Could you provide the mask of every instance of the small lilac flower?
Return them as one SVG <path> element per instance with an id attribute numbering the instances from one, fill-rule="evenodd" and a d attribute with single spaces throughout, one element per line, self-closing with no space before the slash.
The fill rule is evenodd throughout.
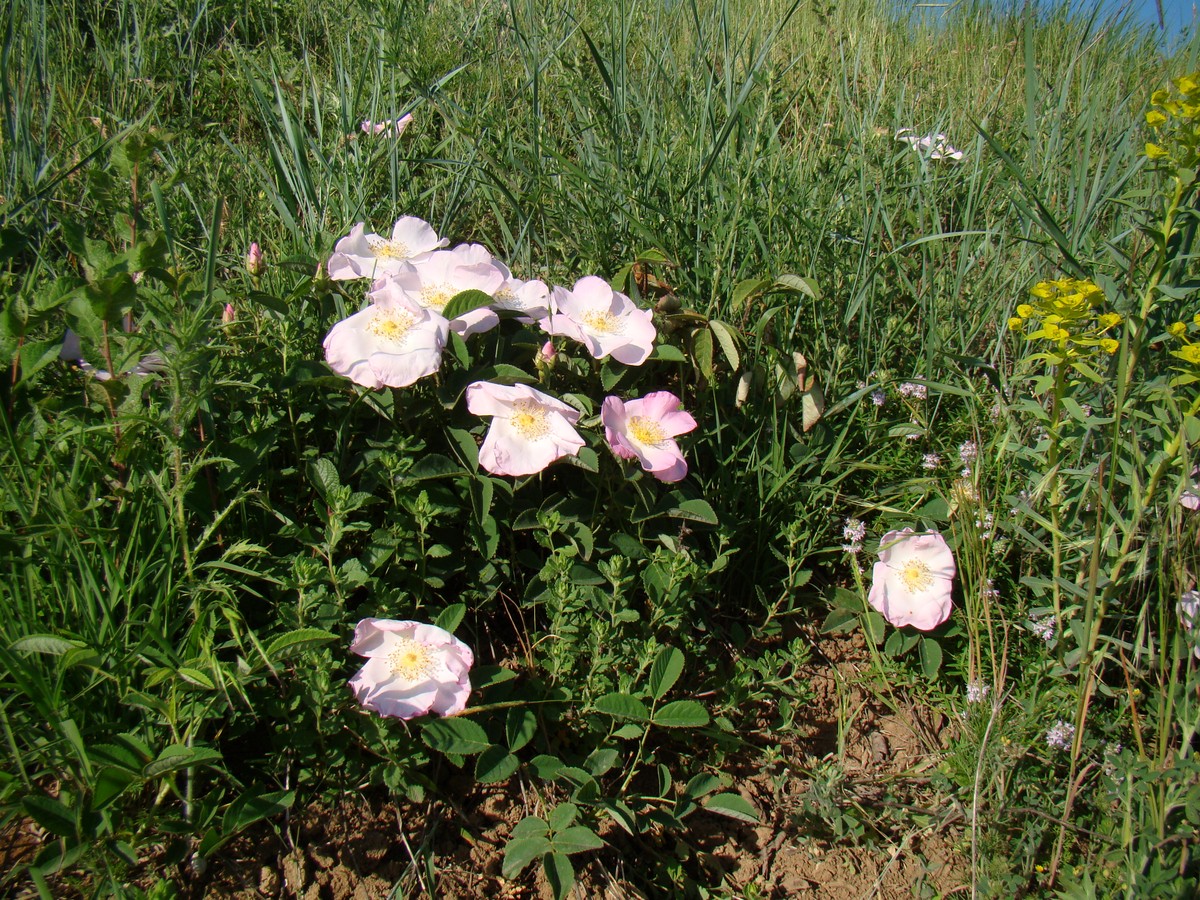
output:
<path id="1" fill-rule="evenodd" d="M 967 440 L 960 445 L 958 449 L 960 460 L 963 464 L 968 465 L 977 459 L 978 453 L 978 448 L 975 440 Z"/>
<path id="2" fill-rule="evenodd" d="M 883 407 L 886 402 L 886 393 L 881 389 L 876 389 L 870 394 L 872 403 L 877 407 Z"/>
<path id="3" fill-rule="evenodd" d="M 1070 749 L 1076 733 L 1076 728 L 1074 724 L 1060 719 L 1047 732 L 1045 738 L 1047 745 L 1051 748 L 1065 751 Z"/>
<path id="4" fill-rule="evenodd" d="M 846 518 L 843 529 L 843 538 L 847 543 L 842 548 L 844 552 L 855 554 L 861 552 L 866 532 L 866 524 L 855 518 Z"/>
<path id="5" fill-rule="evenodd" d="M 922 467 L 927 470 L 936 470 L 939 466 L 941 462 L 941 458 L 939 454 L 935 452 L 928 452 L 924 454 L 922 462 Z"/>
<path id="6" fill-rule="evenodd" d="M 921 400 L 927 399 L 927 385 L 911 382 L 905 382 L 899 386 L 899 393 L 903 396 Z"/>
<path id="7" fill-rule="evenodd" d="M 1056 635 L 1056 627 L 1053 615 L 1049 614 L 1044 616 L 1035 617 L 1030 620 L 1030 631 L 1047 644 L 1052 643 Z"/>
<path id="8" fill-rule="evenodd" d="M 975 680 L 968 683 L 966 687 L 966 699 L 969 704 L 975 704 L 980 703 L 987 698 L 990 692 L 990 687 L 981 681 Z"/>

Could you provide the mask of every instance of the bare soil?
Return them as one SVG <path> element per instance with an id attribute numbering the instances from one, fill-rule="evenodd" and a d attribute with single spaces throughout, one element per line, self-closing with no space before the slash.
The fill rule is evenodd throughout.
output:
<path id="1" fill-rule="evenodd" d="M 937 764 L 949 724 L 940 715 L 883 702 L 866 688 L 867 657 L 861 636 L 821 636 L 807 674 L 815 698 L 803 713 L 803 736 L 787 745 L 783 756 L 748 761 L 735 787 L 762 812 L 762 824 L 752 825 L 702 812 L 692 816 L 683 841 L 671 834 L 641 836 L 637 845 L 615 826 L 602 830 L 606 850 L 577 857 L 577 884 L 571 896 L 585 898 L 628 898 L 687 894 L 687 881 L 673 891 L 645 886 L 646 854 L 681 859 L 685 878 L 721 896 L 756 898 L 885 898 L 940 897 L 969 891 L 969 867 L 964 859 L 961 815 L 936 807 L 925 773 Z M 303 900 L 374 900 L 387 897 L 428 896 L 447 898 L 550 898 L 553 894 L 538 866 L 530 866 L 515 882 L 501 876 L 502 853 L 510 831 L 526 814 L 542 812 L 536 791 L 515 779 L 498 786 L 474 785 L 464 777 L 460 803 L 441 799 L 421 805 L 398 803 L 386 795 L 365 793 L 333 805 L 294 811 L 288 821 L 258 828 L 229 844 L 203 867 L 165 872 L 147 866 L 136 880 L 144 889 L 169 876 L 183 897 L 284 898 Z M 43 837 L 32 822 L 11 823 L 0 835 L 0 872 L 32 859 Z M 15 896 L 35 896 L 27 883 Z"/>

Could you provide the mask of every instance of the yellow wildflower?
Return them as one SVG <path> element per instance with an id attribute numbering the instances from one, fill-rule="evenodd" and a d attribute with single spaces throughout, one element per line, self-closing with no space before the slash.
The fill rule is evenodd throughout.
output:
<path id="1" fill-rule="evenodd" d="M 1117 340 L 1110 338 L 1104 338 L 1100 340 L 1099 345 L 1104 352 L 1110 354 L 1115 354 L 1119 348 L 1119 343 Z"/>
<path id="2" fill-rule="evenodd" d="M 1187 326 L 1182 322 L 1177 321 L 1168 326 L 1167 329 L 1168 333 L 1175 337 L 1183 337 L 1187 332 Z"/>

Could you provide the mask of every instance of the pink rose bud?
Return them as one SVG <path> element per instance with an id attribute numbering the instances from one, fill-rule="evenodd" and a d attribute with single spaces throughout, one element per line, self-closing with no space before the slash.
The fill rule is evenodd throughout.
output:
<path id="1" fill-rule="evenodd" d="M 395 136 L 400 137 L 413 121 L 413 117 L 412 114 L 406 114 L 396 121 L 395 126 Z"/>
<path id="2" fill-rule="evenodd" d="M 538 362 L 546 364 L 552 364 L 556 358 L 556 353 L 555 348 L 552 342 L 547 341 L 540 350 L 538 356 Z"/>
<path id="3" fill-rule="evenodd" d="M 227 303 L 224 307 L 221 318 L 222 325 L 227 326 L 231 325 L 236 319 L 235 307 L 231 303 Z"/>
<path id="4" fill-rule="evenodd" d="M 257 242 L 251 244 L 245 260 L 246 268 L 250 275 L 256 277 L 262 273 L 263 269 L 263 254 Z"/>

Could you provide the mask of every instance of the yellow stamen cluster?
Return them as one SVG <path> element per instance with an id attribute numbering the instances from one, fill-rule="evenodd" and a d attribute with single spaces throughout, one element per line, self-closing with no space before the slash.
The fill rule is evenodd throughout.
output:
<path id="1" fill-rule="evenodd" d="M 1154 92 L 1151 98 L 1151 107 L 1145 115 L 1146 122 L 1154 134 L 1154 141 L 1145 143 L 1145 156 L 1154 161 L 1166 161 L 1178 168 L 1194 169 L 1200 161 L 1200 71 L 1184 76 L 1173 83 L 1173 90 L 1162 89 Z"/>
<path id="2" fill-rule="evenodd" d="M 513 405 L 509 421 L 513 428 L 526 440 L 534 440 L 545 436 L 549 431 L 549 425 L 547 421 L 547 411 L 544 407 L 532 400 L 518 400 Z"/>
<path id="3" fill-rule="evenodd" d="M 623 330 L 624 324 L 620 318 L 608 311 L 588 311 L 582 315 L 582 323 L 587 331 L 592 334 L 618 334 Z"/>
<path id="4" fill-rule="evenodd" d="M 1040 282 L 1031 291 L 1030 302 L 1017 306 L 1017 315 L 1008 320 L 1010 330 L 1024 332 L 1028 322 L 1038 326 L 1033 332 L 1024 333 L 1027 340 L 1045 340 L 1055 344 L 1063 362 L 1092 354 L 1097 350 L 1113 355 L 1119 348 L 1119 342 L 1106 334 L 1123 321 L 1118 313 L 1096 311 L 1105 299 L 1103 291 L 1092 281 L 1070 278 Z"/>
<path id="5" fill-rule="evenodd" d="M 392 310 L 380 308 L 376 313 L 367 327 L 368 332 L 383 340 L 397 345 L 403 343 L 416 322 L 414 316 L 402 310 Z"/>
<path id="6" fill-rule="evenodd" d="M 918 559 L 910 559 L 899 568 L 898 575 L 901 582 L 910 593 L 916 593 L 930 588 L 933 584 L 933 578 L 930 569 L 927 564 Z"/>
<path id="7" fill-rule="evenodd" d="M 412 254 L 408 246 L 399 240 L 389 240 L 376 235 L 368 235 L 366 239 L 368 246 L 377 258 L 402 260 L 411 258 Z"/>
<path id="8" fill-rule="evenodd" d="M 660 424 L 655 420 L 641 416 L 633 416 L 628 420 L 627 431 L 632 438 L 643 445 L 656 445 L 666 440 L 666 433 Z"/>
<path id="9" fill-rule="evenodd" d="M 393 676 L 409 682 L 425 680 L 435 672 L 436 661 L 433 651 L 429 646 L 413 639 L 401 637 L 396 640 L 394 648 L 386 659 Z"/>

